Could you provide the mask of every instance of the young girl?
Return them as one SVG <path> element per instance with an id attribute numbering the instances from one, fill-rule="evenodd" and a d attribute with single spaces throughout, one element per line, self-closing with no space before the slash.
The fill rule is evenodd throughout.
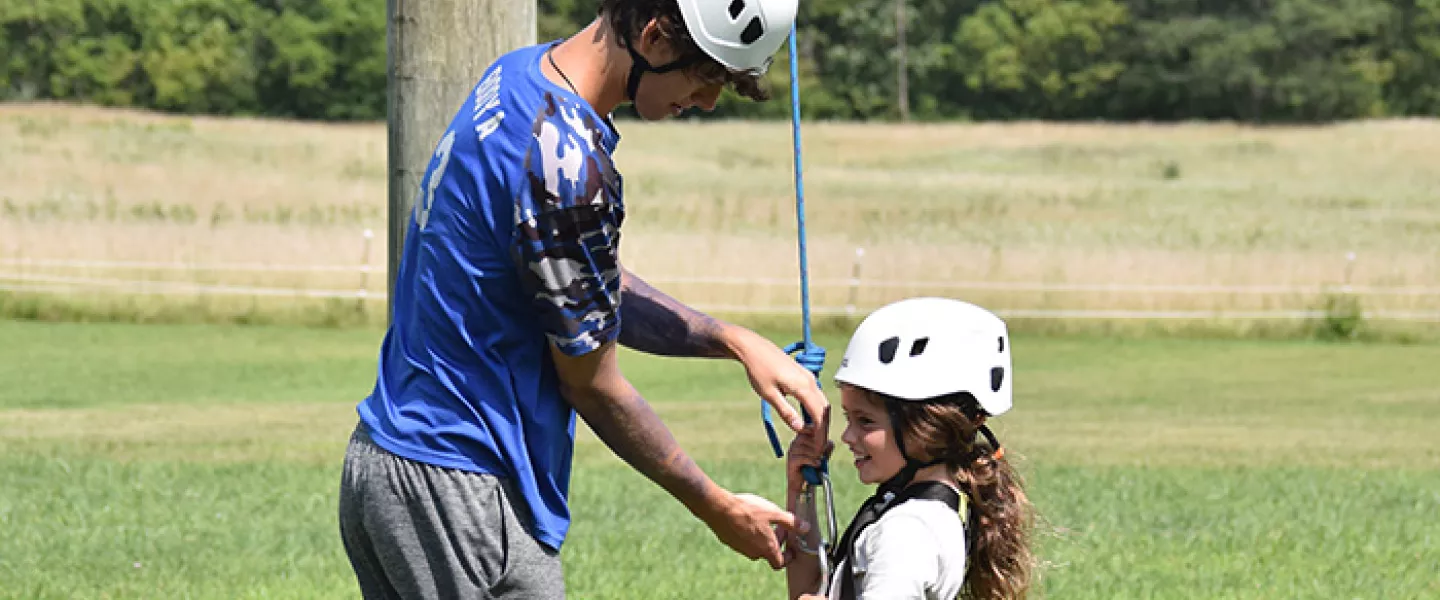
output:
<path id="1" fill-rule="evenodd" d="M 916 298 L 893 303 L 872 313 L 856 328 L 837 373 L 847 424 L 841 439 L 853 453 L 861 482 L 880 485 L 829 553 L 830 577 L 822 582 L 820 557 L 808 551 L 817 548 L 818 528 L 813 506 L 800 508 L 795 517 L 812 524 L 806 540 L 792 533 L 786 543 L 790 598 L 871 599 L 1009 599 L 1025 597 L 1034 561 L 1027 539 L 1032 510 L 1021 483 L 985 422 L 1012 407 L 1010 350 L 1006 324 L 994 314 L 973 304 L 941 298 Z M 800 468 L 821 463 L 820 457 L 793 443 L 787 464 L 788 506 L 794 512 L 805 484 Z"/>

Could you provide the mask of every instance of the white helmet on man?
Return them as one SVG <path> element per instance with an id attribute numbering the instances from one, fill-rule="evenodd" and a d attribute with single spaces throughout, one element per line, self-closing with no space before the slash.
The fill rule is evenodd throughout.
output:
<path id="1" fill-rule="evenodd" d="M 798 12 L 798 0 L 677 0 L 685 25 L 694 41 L 702 51 L 731 71 L 763 74 L 768 68 L 776 52 L 786 40 Z"/>
<path id="2" fill-rule="evenodd" d="M 880 308 L 864 319 L 853 334 L 835 377 L 837 381 L 906 401 L 923 401 L 968 391 L 988 416 L 997 416 L 1010 410 L 1012 403 L 1010 343 L 1006 323 L 989 310 L 961 301 L 943 298 L 923 297 L 899 301 Z"/>

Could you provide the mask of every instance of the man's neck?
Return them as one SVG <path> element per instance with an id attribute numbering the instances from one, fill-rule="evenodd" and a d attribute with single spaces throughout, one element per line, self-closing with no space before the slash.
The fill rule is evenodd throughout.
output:
<path id="1" fill-rule="evenodd" d="M 590 25 L 551 50 L 554 66 L 548 61 L 542 61 L 542 73 L 553 82 L 563 87 L 570 87 L 566 82 L 567 77 L 575 90 L 600 115 L 609 115 L 625 98 L 625 91 L 631 60 L 604 18 L 597 18 Z"/>

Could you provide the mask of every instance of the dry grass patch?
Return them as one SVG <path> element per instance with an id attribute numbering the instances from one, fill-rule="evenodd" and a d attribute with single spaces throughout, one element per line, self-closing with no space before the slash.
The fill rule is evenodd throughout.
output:
<path id="1" fill-rule="evenodd" d="M 958 295 L 1002 309 L 1159 310 L 1310 310 L 1322 305 L 1321 286 L 1410 287 L 1411 292 L 1364 297 L 1366 310 L 1440 311 L 1440 168 L 1440 121 L 1414 119 L 1300 127 L 1248 127 L 1229 124 L 1132 125 L 1023 123 L 895 125 L 815 123 L 804 126 L 807 198 L 817 305 L 870 307 L 920 292 Z M 374 123 L 344 125 L 188 117 L 58 105 L 0 105 L 0 260 L 33 259 L 380 266 L 385 262 L 386 167 L 384 126 Z M 752 281 L 667 283 L 683 300 L 711 306 L 793 306 L 798 295 L 792 282 L 797 281 L 790 132 L 786 123 L 625 123 L 617 160 L 626 174 L 628 216 L 624 258 L 636 271 L 658 280 L 716 278 Z M 385 277 L 343 273 L 240 272 L 88 269 L 0 264 L 1 285 L 21 277 L 182 281 L 243 286 L 383 291 Z M 1016 283 L 1199 286 L 1301 286 L 1307 291 L 1200 293 L 1193 290 L 1076 291 L 1005 287 Z M 864 283 L 855 291 L 843 283 L 858 268 Z"/>

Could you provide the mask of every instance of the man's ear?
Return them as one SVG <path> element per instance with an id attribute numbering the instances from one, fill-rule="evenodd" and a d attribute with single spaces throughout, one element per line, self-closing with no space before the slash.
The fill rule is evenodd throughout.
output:
<path id="1" fill-rule="evenodd" d="M 674 50 L 661 25 L 659 18 L 652 18 L 641 30 L 636 43 L 636 49 L 650 61 L 652 65 L 658 66 L 666 64 L 674 59 Z"/>

